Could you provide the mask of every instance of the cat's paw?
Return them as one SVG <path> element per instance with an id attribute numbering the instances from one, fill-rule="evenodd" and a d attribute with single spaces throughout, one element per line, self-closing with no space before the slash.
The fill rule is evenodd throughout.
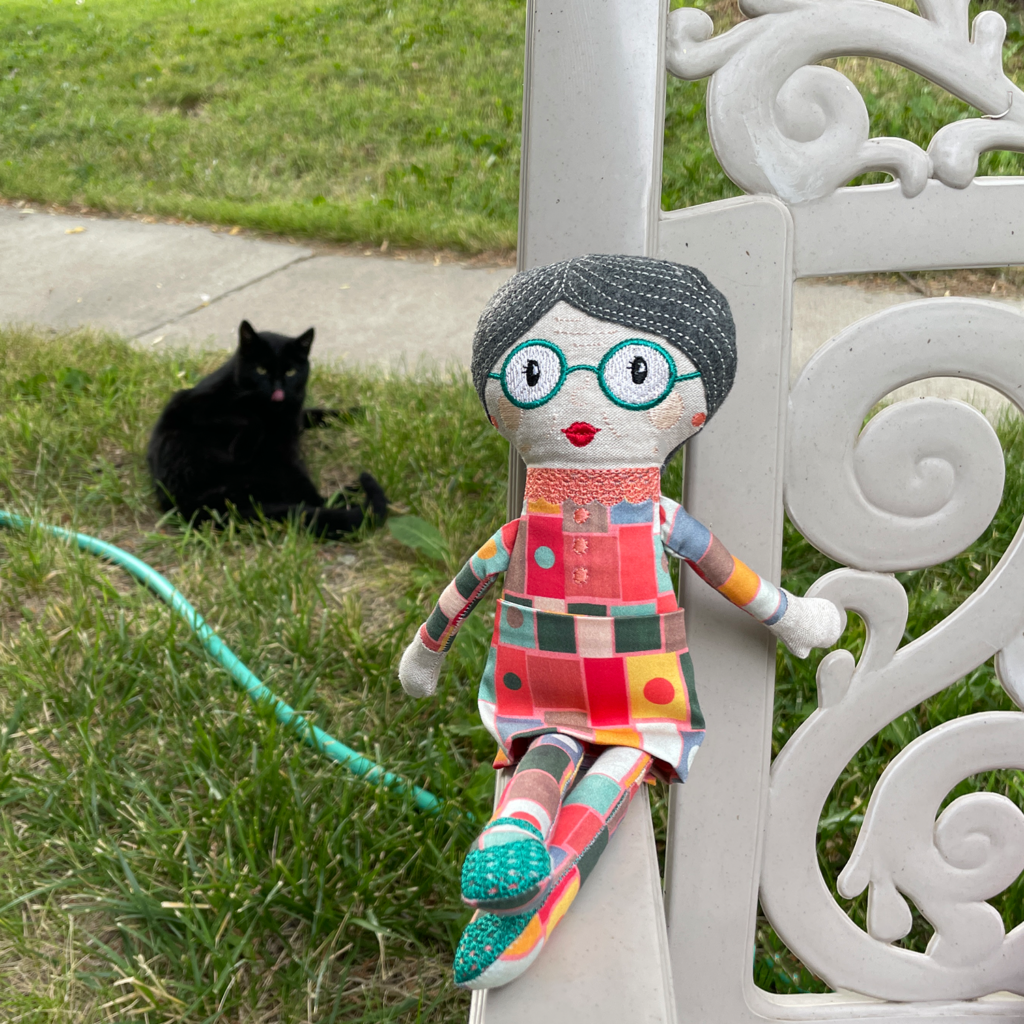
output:
<path id="1" fill-rule="evenodd" d="M 445 653 L 431 651 L 425 646 L 418 633 L 406 649 L 400 662 L 398 676 L 404 691 L 413 697 L 429 697 L 435 693 Z"/>

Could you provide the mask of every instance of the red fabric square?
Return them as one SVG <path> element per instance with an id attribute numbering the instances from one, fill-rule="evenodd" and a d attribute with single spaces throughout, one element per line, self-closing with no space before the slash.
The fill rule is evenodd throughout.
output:
<path id="1" fill-rule="evenodd" d="M 526 653 L 523 649 L 498 644 L 495 677 L 495 687 L 497 714 L 504 717 L 519 718 L 533 716 L 534 707 L 528 675 Z"/>
<path id="2" fill-rule="evenodd" d="M 616 535 L 574 534 L 565 536 L 560 542 L 564 553 L 565 571 L 565 592 L 569 600 L 578 600 L 584 598 L 620 598 L 619 569 L 619 546 Z M 586 550 L 577 550 L 579 539 L 586 540 Z"/>
<path id="3" fill-rule="evenodd" d="M 559 812 L 555 822 L 549 842 L 553 845 L 565 850 L 570 853 L 582 852 L 573 848 L 571 844 L 571 839 L 581 822 L 589 816 L 593 816 L 594 812 L 584 804 L 563 805 Z"/>
<path id="4" fill-rule="evenodd" d="M 597 728 L 630 725 L 628 693 L 623 658 L 617 658 L 584 658 L 587 697 L 590 708 L 590 723 Z"/>
<path id="5" fill-rule="evenodd" d="M 501 529 L 502 541 L 507 551 L 511 553 L 514 547 L 520 525 L 520 521 L 517 519 L 503 525 Z"/>
<path id="6" fill-rule="evenodd" d="M 583 852 L 604 826 L 604 822 L 602 816 L 592 809 L 583 805 L 579 806 L 584 806 L 586 813 L 580 817 L 575 826 L 565 839 L 568 844 L 575 852 Z"/>
<path id="7" fill-rule="evenodd" d="M 623 525 L 619 527 L 619 552 L 622 566 L 621 577 L 622 601 L 655 601 L 658 593 L 658 586 L 656 582 L 652 531 L 650 525 Z"/>
<path id="8" fill-rule="evenodd" d="M 579 660 L 575 657 L 560 658 L 544 655 L 527 654 L 526 658 L 533 701 L 538 708 L 549 710 L 566 710 L 587 711 L 586 695 Z"/>
<path id="9" fill-rule="evenodd" d="M 527 593 L 533 597 L 565 598 L 565 572 L 563 555 L 562 516 L 530 514 L 526 517 L 527 533 Z"/>

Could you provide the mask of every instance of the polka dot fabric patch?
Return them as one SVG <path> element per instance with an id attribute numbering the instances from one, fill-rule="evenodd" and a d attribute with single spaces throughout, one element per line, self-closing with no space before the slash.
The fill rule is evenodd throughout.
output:
<path id="1" fill-rule="evenodd" d="M 682 611 L 634 616 L 618 616 L 549 612 L 503 600 L 498 602 L 494 640 L 488 664 L 494 664 L 493 682 L 481 689 L 481 703 L 489 705 L 485 720 L 492 722 L 504 751 L 502 763 L 512 760 L 516 742 L 556 729 L 585 741 L 637 747 L 652 754 L 661 773 L 670 778 L 685 778 L 688 767 L 683 754 L 701 742 L 704 724 L 695 693 Z M 606 606 L 591 606 L 596 611 L 607 612 Z"/>

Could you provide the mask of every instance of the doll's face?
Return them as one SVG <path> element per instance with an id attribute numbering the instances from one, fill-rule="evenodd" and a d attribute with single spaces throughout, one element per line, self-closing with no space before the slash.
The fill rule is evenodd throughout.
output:
<path id="1" fill-rule="evenodd" d="M 704 387 L 697 369 L 682 353 L 656 335 L 602 321 L 582 313 L 563 301 L 558 303 L 491 367 L 485 393 L 494 426 L 517 448 L 528 466 L 547 467 L 611 468 L 661 465 L 671 452 L 704 425 L 707 409 Z"/>

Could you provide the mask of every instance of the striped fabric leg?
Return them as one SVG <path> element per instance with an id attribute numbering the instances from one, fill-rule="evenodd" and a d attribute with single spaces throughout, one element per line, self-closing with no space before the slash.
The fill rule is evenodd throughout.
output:
<path id="1" fill-rule="evenodd" d="M 519 764 L 491 819 L 467 854 L 462 870 L 462 895 L 465 902 L 475 908 L 517 915 L 535 910 L 547 888 L 552 863 L 545 844 L 560 808 L 562 798 L 574 780 L 583 752 L 582 744 L 570 737 L 548 734 L 536 738 Z"/>
<path id="2" fill-rule="evenodd" d="M 653 760 L 649 754 L 632 748 L 615 747 L 605 751 L 564 801 L 548 844 L 552 865 L 552 883 L 537 913 L 506 916 L 478 912 L 462 936 L 455 957 L 455 979 L 458 986 L 469 989 L 498 987 L 516 979 L 532 964 L 589 875 L 646 776 Z"/>

